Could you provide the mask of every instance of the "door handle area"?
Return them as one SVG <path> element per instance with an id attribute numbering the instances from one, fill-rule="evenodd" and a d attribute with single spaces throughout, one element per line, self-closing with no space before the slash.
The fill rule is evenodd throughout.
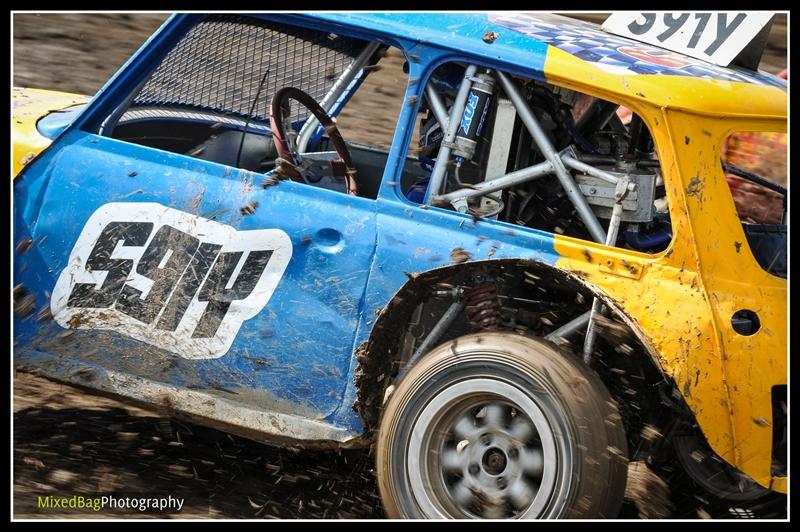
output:
<path id="1" fill-rule="evenodd" d="M 322 228 L 315 233 L 313 239 L 314 247 L 326 253 L 335 253 L 341 251 L 344 247 L 344 240 L 341 232 L 332 228 Z"/>

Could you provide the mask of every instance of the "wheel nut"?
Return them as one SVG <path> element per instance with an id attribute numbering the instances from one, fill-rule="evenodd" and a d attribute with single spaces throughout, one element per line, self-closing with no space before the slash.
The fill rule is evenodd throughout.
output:
<path id="1" fill-rule="evenodd" d="M 510 448 L 507 453 L 508 457 L 512 459 L 516 459 L 517 458 L 519 453 L 517 449 L 515 448 Z"/>
<path id="2" fill-rule="evenodd" d="M 480 469 L 479 465 L 477 463 L 473 463 L 471 464 L 470 464 L 468 469 L 469 473 L 473 475 L 477 475 Z"/>
<path id="3" fill-rule="evenodd" d="M 505 489 L 507 487 L 507 483 L 504 477 L 498 477 L 496 483 L 497 481 L 498 488 L 503 489 Z"/>
<path id="4" fill-rule="evenodd" d="M 487 434 L 486 434 L 481 437 L 481 443 L 485 445 L 489 445 L 491 442 L 492 441 L 490 436 Z"/>

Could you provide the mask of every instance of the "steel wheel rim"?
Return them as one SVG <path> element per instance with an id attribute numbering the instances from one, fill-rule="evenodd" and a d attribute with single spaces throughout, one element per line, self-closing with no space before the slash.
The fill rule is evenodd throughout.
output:
<path id="1" fill-rule="evenodd" d="M 527 518 L 548 517 L 560 478 L 570 465 L 563 463 L 568 453 L 559 453 L 555 435 L 547 416 L 534 398 L 511 383 L 489 378 L 477 378 L 459 382 L 438 392 L 419 414 L 413 426 L 407 453 L 407 473 L 412 494 L 424 515 L 439 517 Z"/>

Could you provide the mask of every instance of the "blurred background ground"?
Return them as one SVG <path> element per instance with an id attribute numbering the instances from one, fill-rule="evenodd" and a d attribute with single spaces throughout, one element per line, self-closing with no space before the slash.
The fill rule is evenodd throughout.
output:
<path id="1" fill-rule="evenodd" d="M 300 452 L 264 446 L 196 425 L 181 423 L 153 413 L 20 372 L 14 377 L 14 515 L 18 518 L 68 517 L 168 517 L 154 514 L 46 514 L 36 508 L 36 496 L 117 494 L 186 497 L 185 509 L 175 517 L 221 518 L 378 518 L 383 516 L 373 472 L 373 457 L 368 451 L 324 452 Z M 166 18 L 166 14 L 13 14 L 13 85 L 53 89 L 93 95 Z M 360 92 L 362 114 L 343 114 L 340 118 L 346 138 L 355 140 L 389 139 L 398 115 L 398 107 L 384 105 L 384 101 L 401 102 L 406 79 L 397 73 L 403 57 L 390 53 L 386 67 L 370 75 L 368 90 Z M 776 73 L 786 68 L 786 15 L 777 16 L 760 69 Z M 715 510 L 708 506 L 701 512 L 691 505 L 682 508 L 680 517 L 705 517 Z M 600 23 L 607 15 L 589 14 L 581 16 Z M 636 516 L 629 504 L 625 511 Z"/>

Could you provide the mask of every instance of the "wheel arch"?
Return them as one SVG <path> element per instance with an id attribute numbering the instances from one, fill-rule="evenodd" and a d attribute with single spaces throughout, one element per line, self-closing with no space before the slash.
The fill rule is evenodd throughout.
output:
<path id="1" fill-rule="evenodd" d="M 658 354 L 645 331 L 621 309 L 617 302 L 596 285 L 589 282 L 578 274 L 561 269 L 541 261 L 526 259 L 491 259 L 454 264 L 409 275 L 409 279 L 395 294 L 386 306 L 382 308 L 370 332 L 368 340 L 357 349 L 358 367 L 356 374 L 357 399 L 354 408 L 362 416 L 367 432 L 375 428 L 379 417 L 380 404 L 389 385 L 392 363 L 397 361 L 399 347 L 397 323 L 408 323 L 416 306 L 432 296 L 435 287 L 444 283 L 484 272 L 488 269 L 510 272 L 528 272 L 536 276 L 546 277 L 554 282 L 586 296 L 587 304 L 591 306 L 591 297 L 597 297 L 620 319 L 642 346 L 652 364 L 664 379 L 670 380 L 660 362 Z"/>

